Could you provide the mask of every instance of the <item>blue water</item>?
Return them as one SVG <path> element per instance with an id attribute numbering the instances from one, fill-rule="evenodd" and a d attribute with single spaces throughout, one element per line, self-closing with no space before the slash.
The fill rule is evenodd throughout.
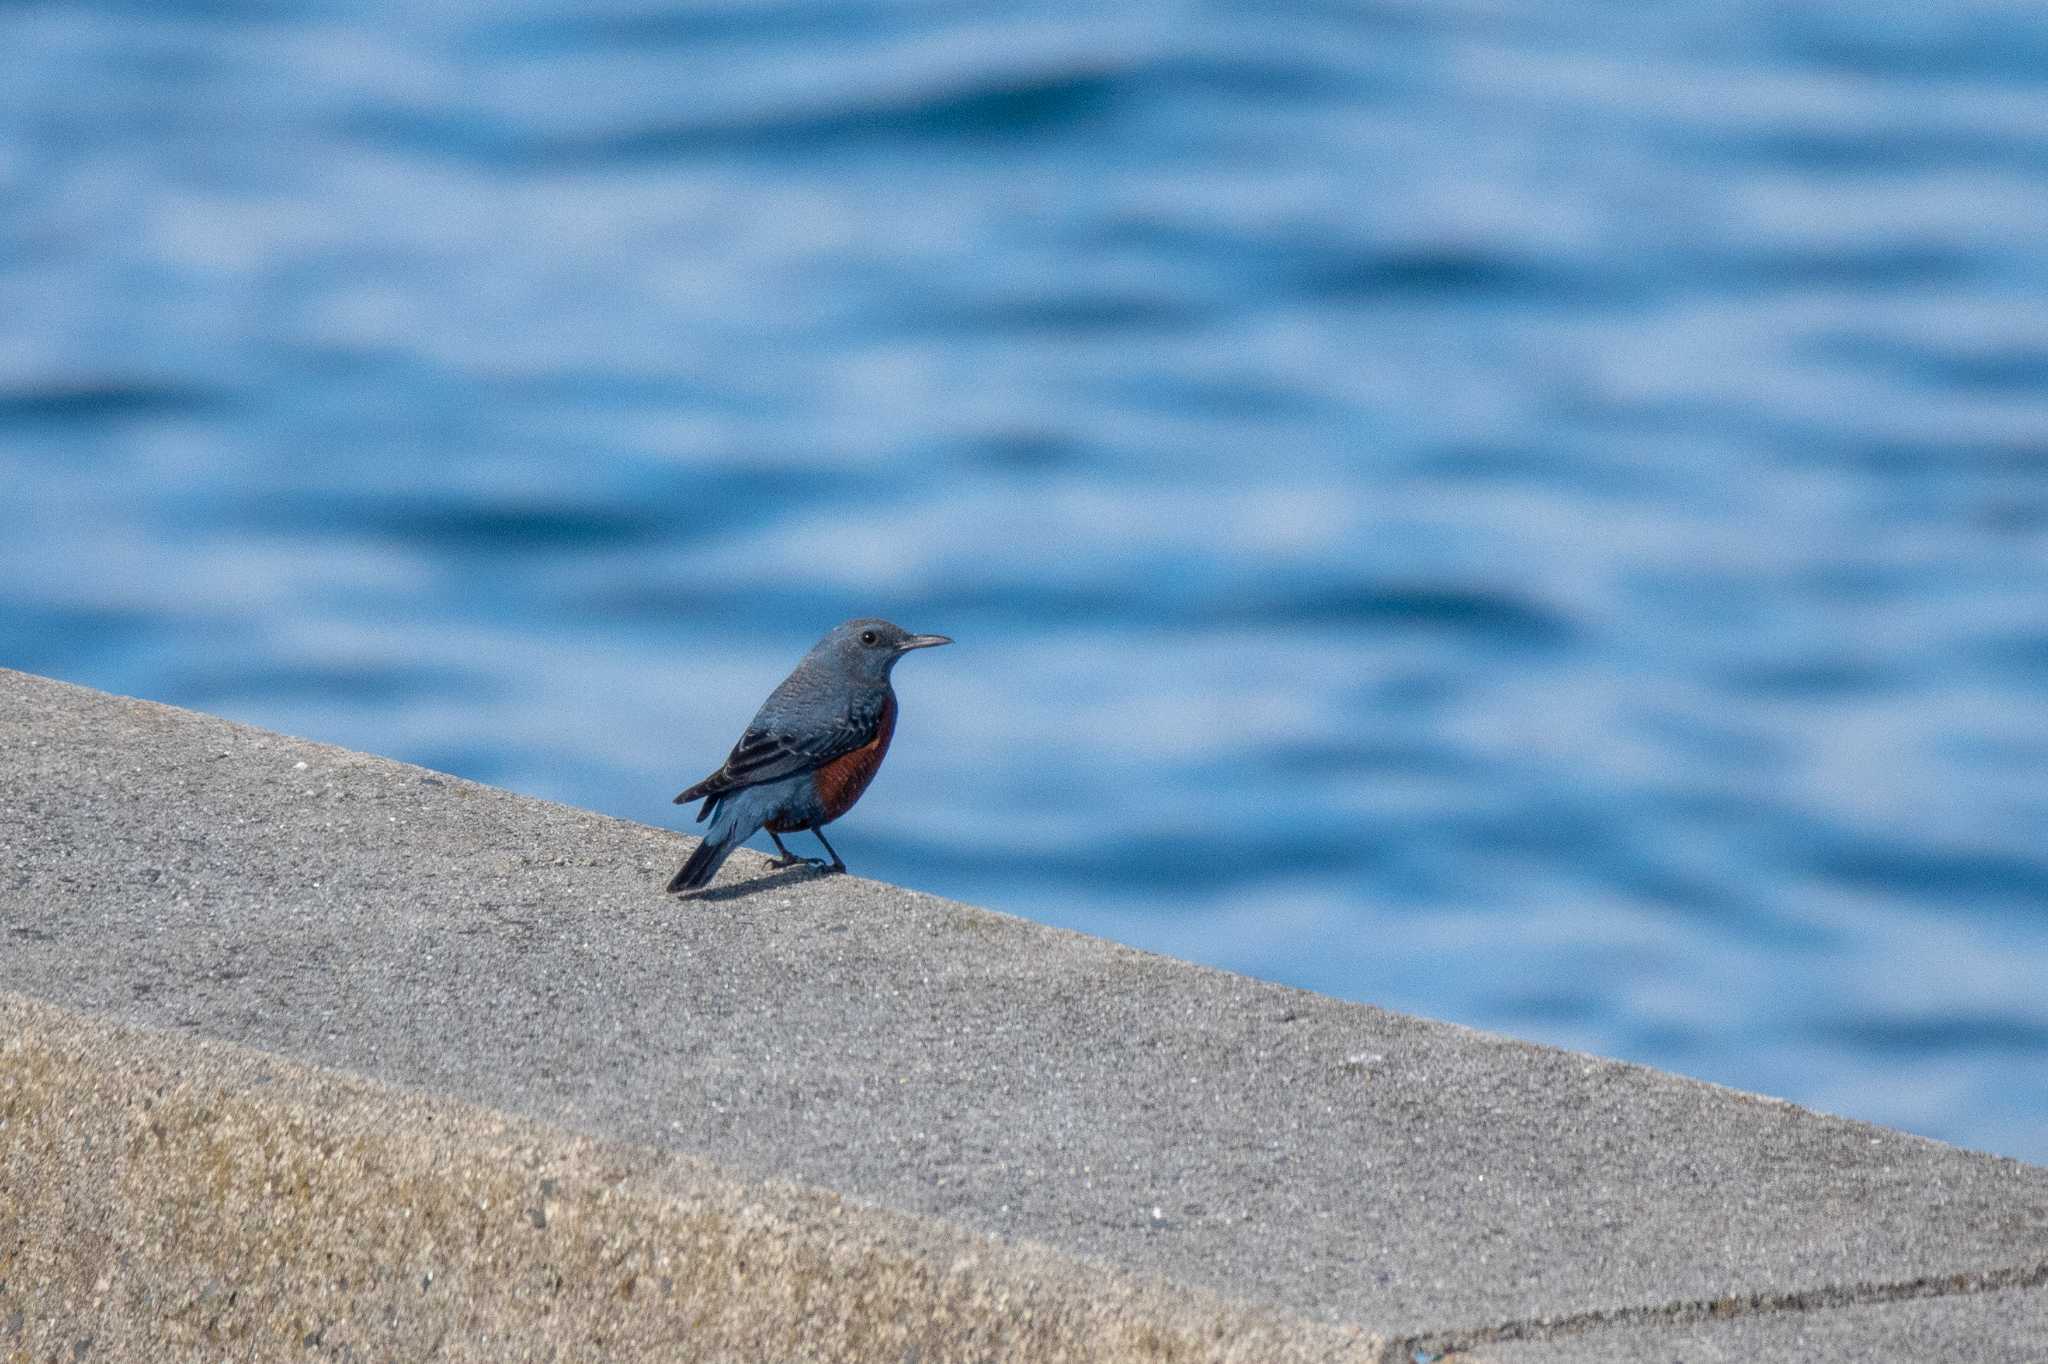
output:
<path id="1" fill-rule="evenodd" d="M 2039 1162 L 2048 1155 L 2048 10 L 2034 3 L 1649 5 L 1521 0 L 1092 7 L 835 0 L 418 3 L 0 3 L 0 662 L 419 762 L 647 822 L 680 823 L 669 796 L 716 764 L 763 694 L 826 625 L 870 613 L 960 640 L 899 670 L 903 717 L 889 767 L 833 840 L 858 871 L 1269 978 L 1659 1066 Z"/>

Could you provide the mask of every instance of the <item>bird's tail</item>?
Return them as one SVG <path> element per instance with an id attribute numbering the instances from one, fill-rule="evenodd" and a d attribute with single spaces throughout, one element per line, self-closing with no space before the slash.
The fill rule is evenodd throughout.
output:
<path id="1" fill-rule="evenodd" d="M 768 813 L 772 798 L 753 787 L 724 795 L 701 843 L 669 882 L 667 889 L 670 893 L 699 889 L 711 882 L 730 853 L 760 828 Z"/>
<path id="2" fill-rule="evenodd" d="M 710 883 L 739 840 L 718 838 L 714 830 L 700 844 L 668 883 L 667 892 L 672 893 L 698 889 Z"/>

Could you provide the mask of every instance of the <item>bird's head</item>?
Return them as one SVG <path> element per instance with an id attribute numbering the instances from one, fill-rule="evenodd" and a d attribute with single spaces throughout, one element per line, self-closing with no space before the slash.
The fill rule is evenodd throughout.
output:
<path id="1" fill-rule="evenodd" d="M 815 648 L 814 655 L 829 655 L 851 678 L 878 683 L 886 681 L 896 661 L 909 651 L 953 643 L 950 638 L 942 635 L 914 635 L 886 620 L 866 618 L 848 621 L 834 628 Z"/>

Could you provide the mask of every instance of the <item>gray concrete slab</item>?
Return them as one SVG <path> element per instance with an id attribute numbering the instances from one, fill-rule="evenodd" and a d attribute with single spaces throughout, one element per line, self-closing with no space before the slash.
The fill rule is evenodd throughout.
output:
<path id="1" fill-rule="evenodd" d="M 740 1177 L 690 1156 L 576 1136 L 558 1128 L 241 1048 L 122 1024 L 0 991 L 0 1360 L 190 1364 L 313 1357 L 347 1361 L 437 1360 L 437 1364 L 679 1364 L 683 1361 L 1018 1361 L 1030 1364 L 1381 1364 L 1383 1342 L 1355 1329 L 1319 1323 L 1076 1260 L 1030 1242 L 1005 1241 L 770 1179 Z"/>
<path id="2" fill-rule="evenodd" d="M 660 888 L 690 844 L 680 837 L 368 757 L 24 676 L 0 672 L 0 987 L 116 1019 L 217 1039 L 641 1146 L 701 1155 L 736 1170 L 802 1181 L 899 1213 L 938 1217 L 1314 1319 L 1426 1339 L 1515 1323 L 1798 1291 L 1819 1308 L 1888 1285 L 1952 1278 L 1960 1291 L 2048 1267 L 2048 1171 L 1650 1071 L 1288 990 L 857 878 L 764 872 L 764 858 L 737 856 L 707 900 L 673 901 Z"/>
<path id="3" fill-rule="evenodd" d="M 1716 1322 L 1640 1325 L 1537 1341 L 1475 1346 L 1469 1353 L 1452 1356 L 1446 1364 L 1753 1364 L 1761 1360 L 1937 1361 L 1941 1364 L 2048 1364 L 2048 1291 L 2037 1289 L 1927 1298 L 1796 1312 L 1775 1312 Z"/>

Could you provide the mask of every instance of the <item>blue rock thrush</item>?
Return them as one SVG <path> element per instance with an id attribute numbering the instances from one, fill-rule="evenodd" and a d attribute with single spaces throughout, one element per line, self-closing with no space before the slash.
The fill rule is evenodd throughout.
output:
<path id="1" fill-rule="evenodd" d="M 759 829 L 767 829 L 782 859 L 774 865 L 823 864 L 822 859 L 797 858 L 782 844 L 780 833 L 810 830 L 832 856 L 830 871 L 844 871 L 846 866 L 822 835 L 822 826 L 844 815 L 864 792 L 886 755 L 898 707 L 890 679 L 893 666 L 908 651 L 952 643 L 941 635 L 913 635 L 882 619 L 854 619 L 828 633 L 770 695 L 720 769 L 675 797 L 676 804 L 703 798 L 697 821 L 712 820 L 701 844 L 667 885 L 671 893 L 707 886 L 731 851 Z"/>

